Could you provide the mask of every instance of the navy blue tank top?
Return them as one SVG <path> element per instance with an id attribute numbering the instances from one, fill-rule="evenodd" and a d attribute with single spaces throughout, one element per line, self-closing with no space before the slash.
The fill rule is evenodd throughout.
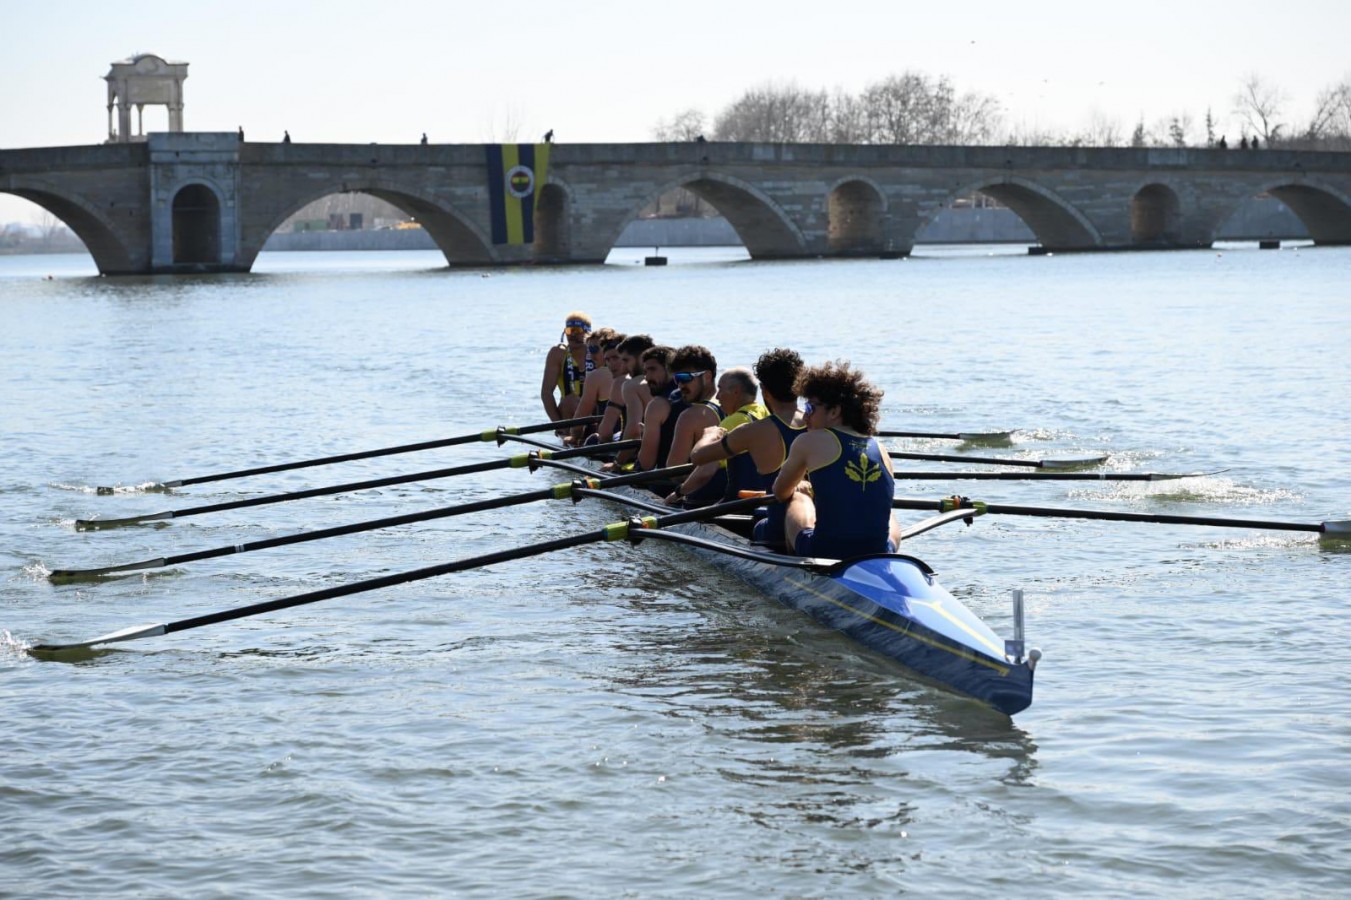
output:
<path id="1" fill-rule="evenodd" d="M 785 523 L 787 504 L 771 503 L 768 508 L 768 515 L 764 528 L 760 533 L 766 543 L 784 544 L 786 538 Z M 783 455 L 778 463 L 780 469 L 794 440 L 807 431 L 805 425 L 796 427 L 783 421 L 777 414 L 771 414 L 769 418 L 778 429 L 783 443 Z M 767 486 L 763 489 L 768 493 L 778 473 L 779 468 L 767 476 Z"/>
<path id="2" fill-rule="evenodd" d="M 841 559 L 865 554 L 887 552 L 892 500 L 894 496 L 894 479 L 883 463 L 881 449 L 875 438 L 860 436 L 831 427 L 831 431 L 841 447 L 835 460 L 807 474 L 813 488 L 816 513 L 816 524 L 812 547 L 813 555 Z"/>

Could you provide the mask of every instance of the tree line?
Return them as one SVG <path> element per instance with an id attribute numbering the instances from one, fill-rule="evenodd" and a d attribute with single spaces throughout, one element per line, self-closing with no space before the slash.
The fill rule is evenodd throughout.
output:
<path id="1" fill-rule="evenodd" d="M 1199 120 L 1189 112 L 1174 112 L 1147 125 L 1141 118 L 1128 133 L 1114 120 L 1098 115 L 1077 131 L 1066 133 L 1006 127 L 1000 103 L 994 96 L 975 91 L 959 92 L 948 77 L 907 70 L 872 84 L 857 93 L 803 88 L 795 84 L 766 84 L 750 88 L 709 120 L 701 110 L 691 107 L 657 123 L 652 134 L 660 141 L 688 141 L 706 137 L 720 141 L 933 145 L 1115 146 L 1236 146 L 1240 143 L 1296 149 L 1351 150 L 1351 76 L 1318 92 L 1312 117 L 1298 122 L 1288 116 L 1290 97 L 1283 88 L 1257 74 L 1249 74 L 1229 100 L 1241 135 L 1230 137 L 1220 132 L 1211 108 Z"/>

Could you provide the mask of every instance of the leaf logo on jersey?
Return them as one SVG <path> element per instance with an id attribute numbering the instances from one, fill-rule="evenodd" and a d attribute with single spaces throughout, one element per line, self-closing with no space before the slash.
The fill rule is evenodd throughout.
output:
<path id="1" fill-rule="evenodd" d="M 861 488 L 865 491 L 868 484 L 879 479 L 881 474 L 881 463 L 871 463 L 867 456 L 865 451 L 860 451 L 858 462 L 848 462 L 845 466 L 845 472 L 848 478 L 859 483 Z"/>

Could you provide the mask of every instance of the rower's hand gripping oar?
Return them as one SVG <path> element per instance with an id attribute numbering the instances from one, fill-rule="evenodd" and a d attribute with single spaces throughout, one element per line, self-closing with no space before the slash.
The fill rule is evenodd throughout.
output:
<path id="1" fill-rule="evenodd" d="M 1080 458 L 1031 460 L 1008 458 L 990 458 L 961 455 L 921 453 L 891 450 L 887 452 L 892 459 L 914 460 L 1028 467 L 1043 469 L 1068 469 L 1098 465 L 1107 461 L 1108 456 L 1102 454 Z"/>
<path id="2" fill-rule="evenodd" d="M 737 500 L 708 507 L 610 524 L 598 530 L 441 564 L 230 609 L 167 623 L 133 626 L 83 641 L 67 643 L 40 643 L 30 648 L 30 653 L 47 654 L 88 648 L 98 645 L 157 636 L 406 583 L 594 543 L 629 539 L 631 531 L 638 528 L 661 528 L 753 508 L 763 501 L 758 497 Z"/>
<path id="3" fill-rule="evenodd" d="M 431 480 L 506 468 L 521 468 L 529 465 L 529 457 L 536 454 L 519 454 L 509 458 L 403 475 L 243 499 L 123 518 L 76 520 L 75 525 L 76 530 L 98 530 L 180 518 L 207 513 L 257 506 L 412 482 Z M 637 447 L 639 440 L 609 444 L 605 449 L 593 446 L 564 450 L 539 451 L 537 455 L 547 453 L 556 458 L 581 457 L 595 455 L 615 447 Z"/>
<path id="4" fill-rule="evenodd" d="M 987 514 L 1166 524 L 1176 524 L 1268 530 L 1298 531 L 1319 533 L 1326 538 L 1351 541 L 1351 520 L 1310 523 L 1240 519 L 1164 514 L 1156 514 L 991 504 L 962 497 L 949 497 L 938 500 L 928 500 L 897 498 L 892 501 L 893 508 L 920 510 L 937 510 L 941 512 L 964 509 L 976 510 Z"/>
<path id="5" fill-rule="evenodd" d="M 688 473 L 692 466 L 686 465 L 602 480 L 594 477 L 588 477 L 534 491 L 419 512 L 406 514 L 188 553 L 98 568 L 52 570 L 47 578 L 54 583 L 95 580 L 105 576 L 176 565 L 241 553 L 250 552 L 442 518 L 446 518 L 520 505 L 540 500 L 571 499 L 575 502 L 586 494 L 579 489 L 634 484 Z M 529 454 L 534 458 L 528 465 L 533 470 L 543 458 L 538 454 Z"/>
<path id="6" fill-rule="evenodd" d="M 318 458 L 283 463 L 161 482 L 141 489 L 145 491 L 165 490 L 185 486 L 279 472 L 302 468 L 440 448 L 482 441 L 500 441 L 500 434 L 528 434 L 568 428 L 600 421 L 601 416 L 589 416 L 580 418 L 522 426 L 502 426 L 460 436 Z M 102 495 L 115 493 L 115 488 L 101 486 L 95 492 Z"/>

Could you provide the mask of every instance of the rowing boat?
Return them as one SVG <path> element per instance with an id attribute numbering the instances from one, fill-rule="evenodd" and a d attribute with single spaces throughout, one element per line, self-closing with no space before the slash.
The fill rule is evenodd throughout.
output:
<path id="1" fill-rule="evenodd" d="M 994 631 L 939 583 L 932 567 L 908 554 L 877 554 L 843 561 L 813 560 L 782 554 L 752 543 L 749 537 L 754 518 L 748 516 L 724 516 L 717 520 L 687 523 L 643 536 L 673 539 L 702 559 L 735 576 L 765 594 L 897 662 L 919 676 L 1011 715 L 1026 709 L 1032 702 L 1033 676 L 1039 651 L 1022 656 L 1021 639 L 1006 644 Z M 594 492 L 602 496 L 623 495 L 626 504 L 651 511 L 670 511 L 653 494 L 637 486 L 621 486 Z"/>

